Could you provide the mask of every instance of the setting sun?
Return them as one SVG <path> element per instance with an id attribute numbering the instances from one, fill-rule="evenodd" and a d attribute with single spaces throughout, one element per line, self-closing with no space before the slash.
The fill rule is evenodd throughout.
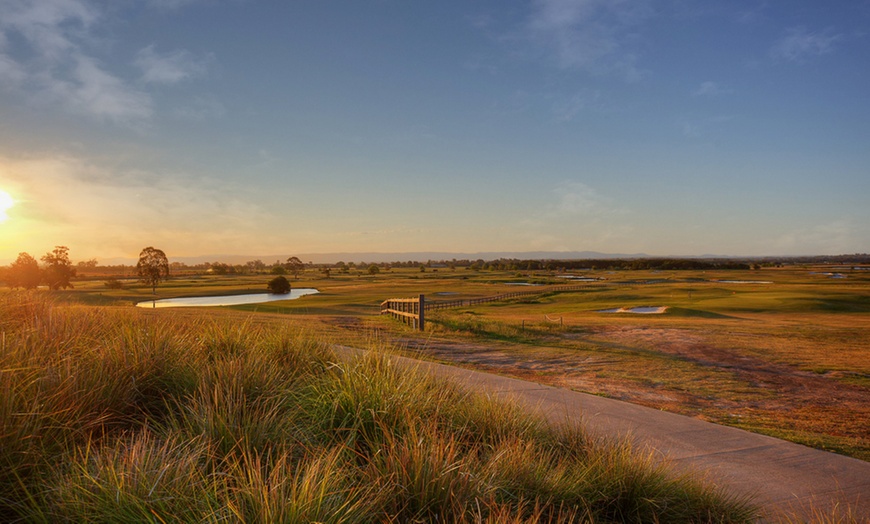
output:
<path id="1" fill-rule="evenodd" d="M 0 189 L 0 223 L 4 222 L 8 217 L 6 211 L 12 207 L 15 202 L 13 198 L 6 192 Z"/>

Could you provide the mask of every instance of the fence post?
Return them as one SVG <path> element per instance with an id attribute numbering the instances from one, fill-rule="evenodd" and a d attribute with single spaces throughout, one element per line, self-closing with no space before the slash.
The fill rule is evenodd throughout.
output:
<path id="1" fill-rule="evenodd" d="M 425 313 L 425 299 L 424 294 L 419 294 L 419 320 L 418 322 L 420 331 L 424 331 L 425 327 L 424 321 Z"/>

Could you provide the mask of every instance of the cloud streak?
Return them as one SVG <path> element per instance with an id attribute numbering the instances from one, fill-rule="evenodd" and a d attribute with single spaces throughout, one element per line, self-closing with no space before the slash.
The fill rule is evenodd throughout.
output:
<path id="1" fill-rule="evenodd" d="M 851 220 L 841 219 L 789 232 L 776 239 L 774 244 L 780 252 L 798 254 L 832 254 L 847 253 L 857 245 L 863 244 Z"/>
<path id="2" fill-rule="evenodd" d="M 802 63 L 809 59 L 825 55 L 834 51 L 836 45 L 844 37 L 840 34 L 835 34 L 828 30 L 821 32 L 810 32 L 804 27 L 796 27 L 788 30 L 785 35 L 775 42 L 768 52 L 772 58 L 797 63 Z"/>
<path id="3" fill-rule="evenodd" d="M 556 203 L 549 209 L 547 216 L 551 218 L 564 218 L 597 216 L 614 212 L 615 208 L 612 199 L 604 196 L 594 189 L 581 182 L 569 181 L 561 184 L 553 191 L 556 197 Z"/>
<path id="4" fill-rule="evenodd" d="M 89 53 L 88 48 L 92 44 L 91 29 L 103 19 L 101 13 L 90 4 L 81 0 L 41 0 L 37 2 L 22 0 L 7 0 L 1 5 L 4 13 L 0 20 L 0 80 L 6 87 L 17 91 L 34 102 L 58 104 L 72 113 L 87 115 L 96 119 L 128 124 L 148 119 L 152 113 L 152 101 L 148 94 L 135 88 L 107 70 L 98 58 Z M 27 44 L 13 56 L 9 45 L 2 44 L 14 35 Z"/>
<path id="5" fill-rule="evenodd" d="M 730 94 L 734 91 L 724 87 L 717 83 L 712 81 L 705 81 L 700 84 L 698 88 L 692 91 L 692 95 L 698 97 L 715 97 L 726 94 Z"/>
<path id="6" fill-rule="evenodd" d="M 97 4 L 84 0 L 0 0 L 0 85 L 36 106 L 60 107 L 68 112 L 131 127 L 138 127 L 148 122 L 154 114 L 154 100 L 142 85 L 172 85 L 201 76 L 207 72 L 212 56 L 198 57 L 185 50 L 158 52 L 154 44 L 143 48 L 132 61 L 142 71 L 139 81 L 130 81 L 112 72 L 99 53 L 107 47 L 104 42 L 94 36 L 108 20 Z M 159 2 L 157 7 L 180 6 L 183 2 Z M 12 48 L 11 40 L 19 44 Z"/>
<path id="7" fill-rule="evenodd" d="M 268 242 L 269 234 L 263 230 L 271 219 L 251 198 L 245 198 L 245 190 L 211 178 L 193 176 L 187 173 L 122 170 L 70 156 L 50 156 L 24 159 L 0 158 L 0 180 L 19 202 L 15 214 L 7 223 L 14 223 L 18 245 L 10 246 L 18 251 L 34 251 L 45 250 L 56 244 L 68 245 L 73 252 L 97 254 L 106 257 L 135 255 L 142 246 L 152 244 L 179 254 L 216 252 L 228 245 L 250 247 L 252 242 Z"/>
<path id="8" fill-rule="evenodd" d="M 185 50 L 177 50 L 161 54 L 155 51 L 155 46 L 152 44 L 140 50 L 135 59 L 135 64 L 142 70 L 142 80 L 147 83 L 166 84 L 173 84 L 203 75 L 207 70 L 208 59 L 198 59 L 191 53 Z"/>
<path id="9" fill-rule="evenodd" d="M 608 0 L 538 0 L 533 3 L 533 11 L 528 22 L 528 34 L 531 40 L 554 54 L 557 63 L 564 69 L 579 69 L 595 75 L 618 74 L 629 80 L 637 80 L 643 75 L 636 65 L 637 55 L 630 43 L 632 30 L 650 15 L 646 1 Z"/>

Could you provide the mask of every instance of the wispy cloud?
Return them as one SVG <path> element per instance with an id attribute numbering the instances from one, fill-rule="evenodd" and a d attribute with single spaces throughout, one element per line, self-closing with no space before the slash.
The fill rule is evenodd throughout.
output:
<path id="1" fill-rule="evenodd" d="M 594 74 L 619 74 L 630 80 L 636 80 L 642 76 L 641 70 L 636 66 L 637 55 L 631 42 L 634 28 L 649 16 L 650 12 L 646 1 L 612 0 L 536 0 L 533 4 L 533 11 L 528 23 L 528 33 L 533 41 L 553 53 L 560 67 L 568 69 L 579 69 Z"/>
<path id="2" fill-rule="evenodd" d="M 75 112 L 121 123 L 132 123 L 148 119 L 152 113 L 152 100 L 148 94 L 129 87 L 119 78 L 102 69 L 96 59 L 76 53 L 72 58 L 75 64 L 68 78 L 52 78 L 45 86 L 46 90 L 69 109 Z"/>
<path id="3" fill-rule="evenodd" d="M 142 80 L 148 83 L 167 84 L 173 84 L 202 75 L 207 71 L 207 67 L 210 57 L 201 59 L 197 58 L 191 53 L 185 50 L 176 50 L 161 54 L 155 51 L 155 46 L 152 44 L 139 51 L 134 62 L 142 70 Z"/>
<path id="4" fill-rule="evenodd" d="M 172 112 L 175 116 L 185 120 L 200 121 L 213 118 L 222 118 L 226 113 L 226 107 L 218 98 L 213 95 L 196 96 L 190 104 L 176 109 Z"/>
<path id="5" fill-rule="evenodd" d="M 18 228 L 27 235 L 19 250 L 48 249 L 56 243 L 69 245 L 72 251 L 98 253 L 104 256 L 120 256 L 138 253 L 142 246 L 151 244 L 178 252 L 181 248 L 191 253 L 207 253 L 225 245 L 241 244 L 248 248 L 270 219 L 252 197 L 246 198 L 246 190 L 215 179 L 182 172 L 161 172 L 121 169 L 70 156 L 44 156 L 22 159 L 0 158 L 0 179 L 20 203 L 16 206 Z"/>
<path id="6" fill-rule="evenodd" d="M 722 114 L 703 118 L 692 118 L 680 119 L 675 122 L 681 129 L 683 136 L 694 139 L 704 137 L 709 133 L 718 129 L 737 118 L 733 115 Z"/>
<path id="7" fill-rule="evenodd" d="M 515 228 L 517 238 L 530 248 L 563 251 L 587 249 L 600 250 L 616 249 L 617 245 L 633 234 L 634 227 L 625 220 L 630 216 L 630 211 L 594 188 L 582 182 L 576 181 L 565 181 L 551 190 L 550 197 L 550 204 L 543 207 L 540 212 L 522 220 Z"/>
<path id="8" fill-rule="evenodd" d="M 796 27 L 788 30 L 770 49 L 769 53 L 772 58 L 800 63 L 812 58 L 831 53 L 835 48 L 836 44 L 843 39 L 843 35 L 834 33 L 830 30 L 811 32 L 804 27 Z"/>
<path id="9" fill-rule="evenodd" d="M 553 190 L 557 202 L 549 209 L 548 216 L 552 218 L 564 218 L 608 214 L 616 211 L 613 200 L 601 194 L 596 190 L 581 182 L 565 181 Z"/>
<path id="10" fill-rule="evenodd" d="M 781 236 L 774 242 L 774 246 L 782 253 L 799 255 L 804 254 L 841 254 L 850 252 L 857 245 L 866 244 L 866 239 L 861 239 L 859 233 L 852 222 L 846 218 L 793 231 Z"/>
<path id="11" fill-rule="evenodd" d="M 201 1 L 202 0 L 147 0 L 148 5 L 153 8 L 161 10 L 172 10 L 179 9 L 185 6 Z"/>
<path id="12" fill-rule="evenodd" d="M 33 101 L 46 101 L 59 104 L 69 111 L 105 120 L 129 124 L 149 118 L 152 113 L 151 97 L 108 71 L 97 57 L 87 51 L 92 42 L 91 28 L 103 18 L 101 12 L 90 3 L 80 0 L 41 0 L 37 2 L 24 0 L 5 0 L 2 4 L 3 14 L 0 18 L 0 79 L 7 88 L 16 90 Z M 2 45 L 12 34 L 26 45 L 13 55 L 8 45 Z"/>
<path id="13" fill-rule="evenodd" d="M 568 97 L 561 97 L 553 104 L 552 110 L 557 120 L 561 122 L 567 122 L 572 120 L 580 113 L 588 109 L 600 107 L 602 95 L 600 91 L 596 90 L 582 90 Z"/>
<path id="14" fill-rule="evenodd" d="M 713 81 L 706 81 L 701 83 L 699 87 L 692 91 L 692 96 L 707 97 L 714 97 L 727 94 L 731 94 L 733 91 Z"/>

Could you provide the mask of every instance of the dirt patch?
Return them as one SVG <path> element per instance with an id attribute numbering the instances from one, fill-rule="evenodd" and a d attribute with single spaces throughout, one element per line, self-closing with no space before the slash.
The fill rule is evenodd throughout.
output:
<path id="1" fill-rule="evenodd" d="M 714 344 L 703 332 L 681 329 L 640 327 L 607 326 L 586 334 L 565 334 L 562 339 L 570 346 L 533 346 L 496 342 L 460 341 L 430 338 L 423 340 L 409 337 L 395 340 L 400 346 L 439 360 L 541 383 L 605 396 L 713 421 L 781 434 L 806 434 L 805 442 L 824 441 L 827 435 L 857 442 L 859 447 L 870 449 L 870 390 L 835 380 L 833 374 L 818 374 L 753 356 L 738 348 Z M 660 380 L 659 371 L 643 372 L 631 367 L 632 354 L 657 359 L 661 366 L 685 369 L 689 376 L 672 380 Z M 571 351 L 570 343 L 587 344 L 620 352 Z"/>
<path id="2" fill-rule="evenodd" d="M 549 385 L 590 393 L 783 437 L 823 449 L 842 450 L 866 460 L 870 458 L 870 389 L 859 382 L 864 375 L 822 367 L 820 372 L 807 371 L 806 362 L 816 362 L 812 353 L 818 328 L 801 334 L 790 328 L 785 336 L 773 336 L 755 328 L 735 330 L 730 327 L 684 327 L 613 324 L 588 325 L 583 331 L 555 332 L 534 344 L 404 332 L 400 334 L 354 317 L 334 317 L 327 322 L 334 328 L 372 336 L 418 356 Z M 843 347 L 854 353 L 861 348 L 845 341 Z M 783 360 L 789 355 L 797 355 L 796 364 Z"/>

